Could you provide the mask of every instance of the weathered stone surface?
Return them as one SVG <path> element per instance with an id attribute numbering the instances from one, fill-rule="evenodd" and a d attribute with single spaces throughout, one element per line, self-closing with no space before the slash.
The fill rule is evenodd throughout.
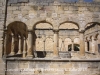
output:
<path id="1" fill-rule="evenodd" d="M 99 66 L 98 66 L 100 63 L 98 62 L 80 62 L 82 63 L 78 62 L 45 62 L 47 61 L 43 62 L 37 62 L 39 61 L 32 62 L 28 62 L 27 60 L 27 63 L 31 66 L 28 68 L 25 69 L 24 66 L 21 70 L 19 67 L 17 69 L 21 71 L 17 73 L 20 74 L 25 73 L 25 71 L 27 71 L 26 74 L 28 73 L 29 74 L 40 74 L 38 75 L 44 74 L 48 75 L 49 74 L 57 74 L 57 73 L 65 75 L 64 74 L 74 75 L 73 74 L 75 74 L 75 75 L 80 74 L 81 75 L 81 73 L 87 74 L 87 75 L 91 74 L 92 75 L 96 74 L 99 75 L 100 74 L 99 70 Z M 21 66 L 20 64 L 23 63 L 24 65 L 24 62 L 23 61 L 15 63 L 18 64 Z M 33 64 L 34 66 L 35 67 L 31 67 Z M 8 71 L 10 68 L 7 68 Z M 14 66 L 12 69 L 14 70 Z M 14 72 L 9 71 L 12 73 Z M 13 64 L 12 64 L 13 66 L 15 65 Z M 91 72 L 92 70 L 92 74 Z M 7 74 L 9 75 L 9 73 Z M 15 68 L 16 70 L 16 67 Z"/>
<path id="2" fill-rule="evenodd" d="M 15 21 L 20 21 L 26 24 L 27 29 L 28 29 L 32 31 L 31 37 L 32 36 L 29 40 L 31 42 L 27 45 L 30 46 L 32 42 L 32 47 L 34 47 L 34 49 L 32 49 L 33 52 L 34 50 L 39 51 L 51 51 L 46 53 L 46 58 L 49 59 L 53 59 L 53 54 L 54 51 L 56 55 L 59 51 L 63 52 L 64 49 L 65 53 L 60 53 L 58 55 L 59 57 L 57 58 L 61 59 L 67 58 L 67 59 L 88 59 L 86 60 L 94 59 L 98 59 L 99 61 L 100 57 L 99 54 L 92 54 L 91 52 L 96 52 L 92 49 L 97 48 L 94 50 L 98 51 L 97 47 L 100 42 L 99 34 L 100 28 L 99 24 L 100 18 L 100 5 L 98 0 L 94 1 L 99 3 L 87 3 L 77 2 L 70 0 L 55 0 L 57 1 L 51 0 L 8 0 L 8 2 L 7 13 L 5 17 L 5 1 L 7 0 L 0 0 L 0 45 L 0 57 L 2 57 L 3 50 L 3 40 L 3 32 L 4 24 L 6 24 L 5 26 Z M 61 61 L 61 62 L 43 61 L 33 61 L 35 60 L 29 61 L 28 60 L 22 61 L 17 60 L 15 61 L 7 61 L 7 70 L 11 69 L 13 70 L 18 69 L 18 71 L 12 71 L 11 74 L 8 70 L 7 75 L 23 75 L 21 74 L 28 75 L 30 74 L 28 73 L 33 73 L 29 75 L 49 75 L 54 75 L 54 74 L 58 75 L 62 74 L 62 75 L 66 74 L 71 75 L 80 75 L 84 74 L 89 75 L 98 75 L 100 74 L 99 69 L 100 71 L 100 63 L 98 62 L 65 62 Z M 90 52 L 90 54 L 83 51 L 82 54 L 85 54 L 85 56 L 81 56 L 79 53 L 83 48 L 79 47 L 85 45 L 81 44 L 84 39 L 88 42 L 87 43 L 89 42 Z M 71 50 L 72 43 L 80 45 L 77 47 L 81 50 L 79 52 L 73 53 L 71 58 L 68 58 L 70 55 L 67 55 L 66 53 L 70 48 Z M 54 40 L 54 29 L 58 31 L 57 38 Z M 37 28 L 38 32 L 33 35 L 33 34 L 38 24 L 40 24 L 39 28 Z M 79 39 L 79 33 L 82 33 L 83 31 L 84 35 L 84 36 Z M 85 68 L 85 71 L 72 71 L 74 70 L 79 69 L 83 69 L 81 68 Z M 54 48 L 56 48 L 56 52 L 53 48 L 54 41 L 55 42 L 60 45 L 54 45 Z M 57 71 L 49 71 L 47 70 L 51 68 L 55 68 L 54 69 L 52 69 Z M 3 71 L 5 70 L 0 70 L 1 75 L 5 72 Z M 97 40 L 95 47 L 93 41 Z M 0 65 L 2 69 L 4 69 L 4 66 L 6 65 Z M 28 71 L 32 69 L 36 69 L 38 70 L 34 71 Z M 4 63 L 1 60 L 3 59 L 0 59 L 0 64 Z M 11 38 L 6 40 L 11 42 Z M 39 34 L 42 37 L 40 38 L 39 39 Z M 6 44 L 10 47 L 12 45 Z M 27 69 L 27 71 L 22 71 L 25 69 Z M 59 71 L 56 69 L 60 69 L 62 71 Z M 17 53 L 18 47 L 16 50 L 16 54 Z M 29 55 L 31 50 L 29 49 Z M 16 58 L 16 56 L 14 57 L 10 57 L 12 58 Z M 71 71 L 67 71 L 69 68 Z M 38 69 L 36 68 L 41 68 L 43 69 Z M 4 18 L 7 16 L 7 19 Z M 33 37 L 36 36 L 36 39 Z M 16 44 L 16 40 L 15 38 L 15 42 Z M 9 50 L 10 53 L 10 49 L 6 49 Z M 94 38 L 94 40 L 91 39 Z M 61 43 L 64 42 L 63 44 Z M 61 48 L 62 45 L 62 50 Z M 78 41 L 77 39 L 78 37 Z M 81 43 L 80 41 L 81 39 Z M 65 49 L 64 47 L 65 45 Z"/>

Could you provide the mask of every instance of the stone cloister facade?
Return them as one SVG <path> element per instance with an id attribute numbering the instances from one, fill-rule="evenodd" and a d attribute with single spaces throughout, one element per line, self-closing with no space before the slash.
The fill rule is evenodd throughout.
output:
<path id="1" fill-rule="evenodd" d="M 40 75 L 44 74 L 46 75 L 50 74 L 54 74 L 57 75 L 61 73 L 63 75 L 67 74 L 71 75 L 75 74 L 78 75 L 82 75 L 83 73 L 87 75 L 91 74 L 91 75 L 99 75 L 100 74 L 99 69 L 100 71 L 100 1 L 98 0 L 94 0 L 90 2 L 86 2 L 85 0 L 74 0 L 69 2 L 68 0 L 17 0 L 6 0 L 2 1 L 2 0 L 1 1 L 2 6 L 0 8 L 2 9 L 2 13 L 0 13 L 1 17 L 4 15 L 4 17 L 0 19 L 0 24 L 4 26 L 1 27 L 1 31 L 3 38 L 2 37 L 3 41 L 1 52 L 1 57 L 2 61 L 0 63 L 3 63 L 3 59 L 5 64 L 3 64 L 5 71 L 1 70 L 2 75 L 24 75 L 22 74 L 29 75 L 25 73 L 27 72 L 22 71 L 22 69 L 28 69 L 47 68 L 45 69 L 54 68 L 61 69 L 61 68 L 65 69 L 70 68 L 83 68 L 87 69 L 87 71 L 74 72 L 62 70 L 61 72 L 47 72 L 39 70 L 32 72 L 27 71 L 32 74 Z M 13 69 L 18 69 L 18 70 L 17 74 L 15 71 L 9 71 Z M 94 70 L 92 74 L 90 71 Z M 81 66 L 79 65 L 77 64 L 81 64 Z"/>

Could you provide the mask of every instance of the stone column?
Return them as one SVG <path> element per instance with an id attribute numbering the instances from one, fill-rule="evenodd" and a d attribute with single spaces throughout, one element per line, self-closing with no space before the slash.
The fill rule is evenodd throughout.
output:
<path id="1" fill-rule="evenodd" d="M 95 40 L 95 53 L 98 54 L 98 45 L 96 37 L 94 40 Z"/>
<path id="2" fill-rule="evenodd" d="M 85 46 L 84 35 L 81 31 L 80 34 L 80 55 L 83 56 L 85 55 Z"/>
<path id="3" fill-rule="evenodd" d="M 88 52 L 88 45 L 86 39 L 85 42 L 85 52 Z"/>
<path id="4" fill-rule="evenodd" d="M 92 50 L 92 40 L 89 40 L 89 51 L 91 54 Z"/>
<path id="5" fill-rule="evenodd" d="M 23 51 L 23 58 L 27 57 L 26 56 L 26 38 L 24 36 L 24 40 Z"/>
<path id="6" fill-rule="evenodd" d="M 65 51 L 64 40 L 62 40 L 62 51 Z"/>
<path id="7" fill-rule="evenodd" d="M 93 37 L 92 40 L 92 49 L 91 53 L 95 53 L 95 47 L 96 41 Z"/>
<path id="8" fill-rule="evenodd" d="M 72 50 L 70 51 L 74 51 L 74 41 L 72 41 Z"/>
<path id="9" fill-rule="evenodd" d="M 58 30 L 54 30 L 54 40 L 53 47 L 53 51 L 54 57 L 58 57 L 59 56 L 58 43 Z"/>
<path id="10" fill-rule="evenodd" d="M 15 35 L 11 34 L 12 36 L 12 40 L 11 47 L 11 51 L 10 55 L 14 55 L 15 54 L 14 49 L 14 36 Z"/>
<path id="11" fill-rule="evenodd" d="M 18 53 L 16 54 L 22 54 L 21 45 L 22 47 L 21 42 L 21 38 L 19 34 L 18 38 L 19 36 L 19 44 Z"/>
<path id="12" fill-rule="evenodd" d="M 30 30 L 28 34 L 27 46 L 28 50 L 27 51 L 27 57 L 33 57 L 32 44 L 32 32 Z"/>

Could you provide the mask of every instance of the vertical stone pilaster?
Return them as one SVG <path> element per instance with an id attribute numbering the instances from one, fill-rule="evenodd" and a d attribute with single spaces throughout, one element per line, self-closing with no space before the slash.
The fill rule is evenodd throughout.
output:
<path id="1" fill-rule="evenodd" d="M 81 31 L 80 33 L 80 55 L 83 56 L 85 55 L 85 44 L 84 39 L 84 35 Z"/>
<path id="2" fill-rule="evenodd" d="M 14 49 L 14 35 L 12 34 L 11 33 L 12 37 L 12 42 L 11 47 L 11 51 L 10 55 L 14 55 L 15 54 Z"/>
<path id="3" fill-rule="evenodd" d="M 29 31 L 28 35 L 27 48 L 28 48 L 27 53 L 27 57 L 33 57 L 33 53 L 32 46 L 32 33 L 33 32 Z"/>
<path id="4" fill-rule="evenodd" d="M 58 30 L 54 30 L 54 38 L 53 49 L 53 53 L 54 57 L 58 57 L 59 56 L 58 43 Z"/>
<path id="5" fill-rule="evenodd" d="M 22 54 L 21 45 L 21 38 L 19 34 L 18 38 L 19 36 L 19 42 L 18 53 L 16 54 Z"/>

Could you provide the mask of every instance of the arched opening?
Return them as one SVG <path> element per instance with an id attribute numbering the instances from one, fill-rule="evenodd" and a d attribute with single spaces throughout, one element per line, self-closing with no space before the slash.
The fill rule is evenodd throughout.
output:
<path id="1" fill-rule="evenodd" d="M 35 50 L 37 54 L 37 57 L 42 58 L 46 57 L 46 55 L 48 51 L 52 51 L 53 49 L 53 40 L 50 38 L 49 37 L 53 36 L 53 30 L 51 29 L 53 29 L 51 24 L 45 21 L 42 21 L 38 22 L 34 25 L 33 30 L 34 33 L 33 38 L 35 34 L 36 35 L 36 39 L 35 37 L 33 42 L 35 42 L 35 45 L 36 49 Z"/>
<path id="2" fill-rule="evenodd" d="M 7 48 L 6 53 L 7 55 L 11 55 L 22 54 L 24 49 L 24 45 L 23 47 L 24 43 L 24 39 L 27 39 L 28 35 L 28 32 L 26 24 L 22 22 L 18 21 L 15 21 L 11 23 L 7 26 Z M 26 48 L 25 47 L 25 49 L 26 49 Z M 12 51 L 13 51 L 13 52 L 12 53 Z"/>
<path id="3" fill-rule="evenodd" d="M 64 22 L 60 24 L 59 29 L 59 36 L 64 37 L 62 38 L 67 37 L 69 37 L 64 40 L 64 45 L 66 49 L 65 51 L 72 51 L 73 48 L 74 50 L 74 46 L 73 46 L 75 42 L 76 44 L 79 44 L 79 38 L 78 41 L 78 43 L 77 42 L 77 41 L 72 40 L 69 38 L 72 38 L 76 36 L 79 36 L 79 27 L 77 23 L 72 22 L 68 21 L 70 22 Z M 75 45 L 75 50 L 77 46 L 78 45 Z M 77 40 L 77 39 L 76 38 L 76 40 Z M 73 41 L 73 42 L 72 43 L 72 41 Z"/>
<path id="4" fill-rule="evenodd" d="M 60 24 L 59 29 L 77 29 L 75 30 L 79 29 L 79 27 L 77 23 L 69 22 L 64 22 Z"/>

